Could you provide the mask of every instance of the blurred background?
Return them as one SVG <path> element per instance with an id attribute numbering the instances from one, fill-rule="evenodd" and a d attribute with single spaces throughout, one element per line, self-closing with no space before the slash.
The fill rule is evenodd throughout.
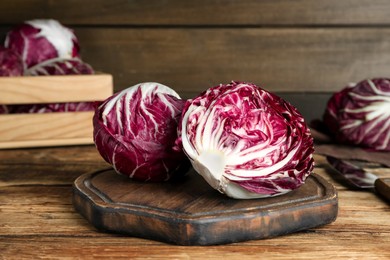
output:
<path id="1" fill-rule="evenodd" d="M 0 33 L 3 41 L 7 31 L 26 20 L 45 18 L 55 19 L 74 30 L 80 42 L 82 58 L 96 70 L 114 75 L 115 92 L 140 82 L 157 81 L 174 89 L 184 98 L 190 98 L 209 87 L 234 80 L 252 82 L 280 95 L 298 107 L 308 120 L 321 116 L 330 93 L 339 90 L 351 82 L 356 82 L 368 78 L 390 76 L 390 0 L 282 0 L 278 1 L 266 0 L 200 0 L 194 1 L 172 0 L 85 0 L 81 1 L 71 0 L 54 1 L 46 0 L 1 0 L 0 5 Z"/>

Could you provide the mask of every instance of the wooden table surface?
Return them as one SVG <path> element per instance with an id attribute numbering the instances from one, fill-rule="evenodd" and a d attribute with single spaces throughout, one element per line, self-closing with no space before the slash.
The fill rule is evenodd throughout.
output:
<path id="1" fill-rule="evenodd" d="M 325 226 L 270 239 L 215 246 L 177 246 L 154 241 L 99 232 L 77 213 L 72 204 L 72 185 L 75 179 L 83 173 L 97 170 L 107 166 L 93 146 L 79 146 L 74 147 L 42 148 L 6 150 L 0 150 L 0 259 L 74 258 L 85 259 L 89 258 L 164 259 L 221 259 L 222 255 L 226 259 L 380 259 L 390 259 L 390 204 L 379 197 L 374 192 L 368 191 L 352 190 L 339 179 L 334 177 L 331 170 L 321 155 L 315 155 L 317 165 L 315 171 L 334 184 L 338 191 L 339 199 L 339 215 L 335 222 Z M 381 176 L 390 176 L 390 169 L 374 168 L 374 172 Z"/>

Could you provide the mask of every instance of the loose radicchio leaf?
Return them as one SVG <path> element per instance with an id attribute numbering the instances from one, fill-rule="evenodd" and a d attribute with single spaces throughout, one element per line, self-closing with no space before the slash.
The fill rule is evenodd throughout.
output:
<path id="1" fill-rule="evenodd" d="M 148 181 L 166 181 L 174 175 L 183 171 L 190 165 L 183 151 L 173 149 L 174 143 L 177 136 L 177 125 L 185 101 L 181 100 L 178 94 L 168 87 L 157 83 L 141 83 L 117 93 L 106 100 L 97 108 L 93 119 L 94 131 L 94 141 L 98 150 L 104 159 L 119 173 L 126 175 L 135 180 Z"/>
<path id="2" fill-rule="evenodd" d="M 29 68 L 39 63 L 52 59 L 69 59 L 79 57 L 79 45 L 78 40 L 72 30 L 64 26 L 57 21 L 49 19 L 48 20 L 42 19 L 40 20 L 35 20 L 27 21 L 11 30 L 7 33 L 4 45 L 9 48 L 12 49 L 20 55 L 24 64 L 24 69 Z"/>
<path id="3" fill-rule="evenodd" d="M 186 102 L 179 125 L 179 137 L 176 142 L 178 147 L 182 147 L 189 158 L 195 170 L 214 188 L 230 197 L 240 199 L 257 198 L 280 195 L 297 188 L 302 185 L 314 167 L 313 152 L 313 139 L 303 118 L 297 109 L 279 97 L 251 83 L 232 82 L 231 84 L 217 86 L 209 89 L 195 98 Z"/>
<path id="4" fill-rule="evenodd" d="M 375 78 L 377 79 L 365 80 L 358 83 L 346 87 L 340 91 L 333 94 L 329 100 L 323 117 L 325 126 L 326 125 L 337 142 L 344 143 L 369 148 L 376 150 L 390 151 L 390 79 L 384 78 Z"/>
<path id="5" fill-rule="evenodd" d="M 5 48 L 0 46 L 0 76 L 22 76 L 23 74 L 23 64 L 20 57 L 16 52 L 11 49 Z"/>
<path id="6" fill-rule="evenodd" d="M 90 74 L 94 74 L 93 68 L 88 64 L 77 58 L 72 59 L 54 59 L 40 63 L 26 70 L 25 75 L 35 76 L 44 75 L 71 75 Z"/>

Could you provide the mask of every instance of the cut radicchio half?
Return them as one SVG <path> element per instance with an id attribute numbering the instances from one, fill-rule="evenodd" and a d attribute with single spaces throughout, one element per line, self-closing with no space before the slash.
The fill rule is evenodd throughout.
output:
<path id="1" fill-rule="evenodd" d="M 176 92 L 170 88 L 158 83 L 142 83 L 121 91 L 110 97 L 97 108 L 93 119 L 94 133 L 94 141 L 99 152 L 106 161 L 111 164 L 116 172 L 126 175 L 135 180 L 146 181 L 165 181 L 170 179 L 173 175 L 183 172 L 188 169 L 189 163 L 184 153 L 173 148 L 177 135 L 177 126 L 184 103 Z"/>
<path id="2" fill-rule="evenodd" d="M 329 100 L 324 115 L 324 123 L 333 136 L 338 142 L 384 151 L 390 151 L 390 79 L 384 78 L 377 78 L 362 81 L 356 84 L 351 84 L 340 91 L 333 94 Z"/>
<path id="3" fill-rule="evenodd" d="M 194 168 L 211 186 L 230 197 L 239 199 L 258 198 L 280 195 L 297 188 L 302 185 L 314 167 L 313 152 L 313 140 L 310 132 L 303 118 L 297 109 L 279 97 L 251 83 L 232 82 L 231 84 L 215 86 L 209 89 L 195 98 L 186 102 L 179 127 L 179 137 L 176 144 L 184 149 Z"/>

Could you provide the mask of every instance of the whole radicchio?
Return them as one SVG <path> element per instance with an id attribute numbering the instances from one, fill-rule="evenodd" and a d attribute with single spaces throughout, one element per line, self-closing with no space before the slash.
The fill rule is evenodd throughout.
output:
<path id="1" fill-rule="evenodd" d="M 182 115 L 182 120 L 179 126 L 179 137 L 176 142 L 179 147 L 183 147 L 195 170 L 214 188 L 230 197 L 239 199 L 258 198 L 280 195 L 297 188 L 302 185 L 314 167 L 313 152 L 313 140 L 310 132 L 303 118 L 297 109 L 279 97 L 251 83 L 232 82 L 231 84 L 217 86 L 209 89 L 195 98 L 186 102 Z"/>
<path id="2" fill-rule="evenodd" d="M 5 48 L 0 46 L 0 76 L 22 76 L 23 74 L 23 65 L 22 61 L 20 57 L 16 52 L 11 49 Z"/>
<path id="3" fill-rule="evenodd" d="M 329 100 L 323 118 L 325 124 L 333 137 L 339 142 L 369 148 L 376 150 L 390 151 L 390 79 L 384 78 L 376 78 L 364 80 L 356 84 L 351 84 L 340 91 L 333 94 Z"/>
<path id="4" fill-rule="evenodd" d="M 56 60 L 69 59 L 79 57 L 79 45 L 78 40 L 72 30 L 64 26 L 57 21 L 49 19 L 47 20 L 44 19 L 40 20 L 38 19 L 24 22 L 7 33 L 4 45 L 8 48 L 12 49 L 21 56 L 25 70 L 35 65 L 47 60 Z"/>
<path id="5" fill-rule="evenodd" d="M 165 181 L 169 179 L 175 174 L 183 172 L 188 168 L 189 164 L 188 160 L 183 152 L 173 149 L 174 144 L 177 137 L 177 126 L 184 103 L 176 92 L 168 87 L 158 83 L 142 83 L 121 91 L 110 97 L 97 107 L 93 120 L 94 132 L 94 141 L 99 152 L 106 161 L 111 164 L 116 172 L 126 175 L 133 179 L 143 181 Z"/>

